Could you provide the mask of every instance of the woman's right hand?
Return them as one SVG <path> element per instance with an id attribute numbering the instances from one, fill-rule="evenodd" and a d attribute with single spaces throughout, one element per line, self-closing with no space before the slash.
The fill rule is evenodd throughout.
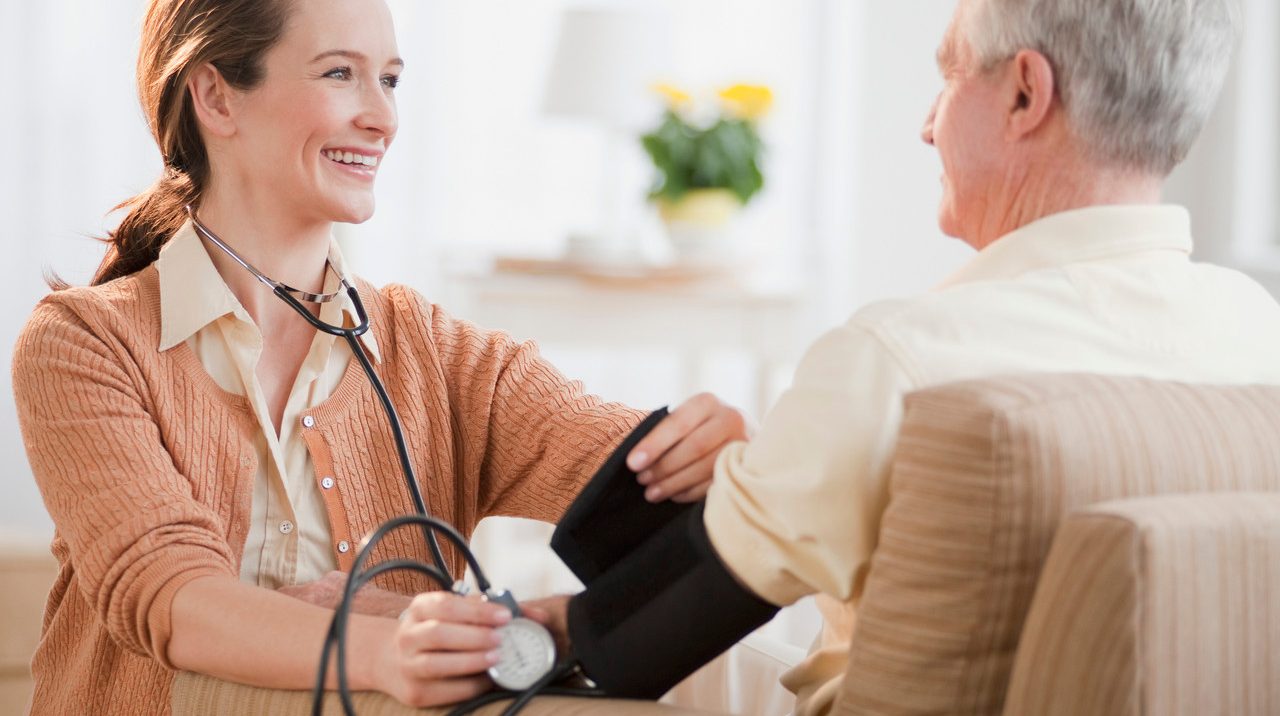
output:
<path id="1" fill-rule="evenodd" d="M 385 640 L 377 672 L 378 688 L 406 705 L 420 707 L 451 703 L 471 698 L 491 689 L 494 685 L 485 673 L 497 660 L 499 637 L 494 628 L 510 622 L 511 614 L 505 607 L 474 597 L 463 597 L 446 592 L 432 592 L 418 595 L 411 602 L 403 617 Z"/>

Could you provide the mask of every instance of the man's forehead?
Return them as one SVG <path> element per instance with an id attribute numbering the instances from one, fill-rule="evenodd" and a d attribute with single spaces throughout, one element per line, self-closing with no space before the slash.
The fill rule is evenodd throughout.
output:
<path id="1" fill-rule="evenodd" d="M 962 34 L 961 30 L 967 14 L 971 9 L 972 4 L 963 0 L 959 0 L 937 51 L 936 58 L 939 69 L 944 70 L 955 65 L 960 59 L 960 39 Z"/>
<path id="2" fill-rule="evenodd" d="M 955 58 L 955 45 L 952 32 L 949 28 L 939 46 L 936 55 L 937 66 L 941 69 L 945 69 L 952 64 Z"/>
<path id="3" fill-rule="evenodd" d="M 943 70 L 953 66 L 957 60 L 959 50 L 957 40 L 958 33 L 956 30 L 956 24 L 953 22 L 946 31 L 936 53 L 936 59 L 938 67 Z"/>

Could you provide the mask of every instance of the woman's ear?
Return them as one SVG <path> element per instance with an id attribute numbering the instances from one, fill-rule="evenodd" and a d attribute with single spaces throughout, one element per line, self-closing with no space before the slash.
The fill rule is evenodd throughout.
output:
<path id="1" fill-rule="evenodd" d="M 236 127 L 232 110 L 231 94 L 232 90 L 215 67 L 209 62 L 194 70 L 189 79 L 187 85 L 198 122 L 207 131 L 216 136 L 228 137 L 234 134 Z"/>
<path id="2" fill-rule="evenodd" d="M 1017 140 L 1035 132 L 1047 121 L 1055 98 L 1055 79 L 1052 63 L 1042 54 L 1032 50 L 1022 50 L 1015 55 L 1010 64 L 1010 88 L 1012 100 L 1008 109 L 1007 133 L 1010 140 Z"/>

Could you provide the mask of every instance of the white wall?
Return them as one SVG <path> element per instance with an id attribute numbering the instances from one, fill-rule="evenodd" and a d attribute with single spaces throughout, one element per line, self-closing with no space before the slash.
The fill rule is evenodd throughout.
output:
<path id="1" fill-rule="evenodd" d="M 101 255 L 101 248 L 88 237 L 102 234 L 109 208 L 146 185 L 160 169 L 136 104 L 132 78 L 138 31 L 138 17 L 113 3 L 0 1 L 0 64 L 8 69 L 0 110 L 0 135 L 5 138 L 8 157 L 0 177 L 0 215 L 6 218 L 0 238 L 5 259 L 0 265 L 6 311 L 0 322 L 0 365 L 3 369 L 0 409 L 0 450 L 10 458 L 0 481 L 4 497 L 0 501 L 0 529 L 49 531 L 50 526 L 26 463 L 8 378 L 12 346 L 31 308 L 45 292 L 42 272 L 54 268 L 69 280 L 84 283 Z"/>
<path id="2" fill-rule="evenodd" d="M 795 264 L 812 293 L 811 333 L 833 324 L 867 301 L 922 291 L 957 267 L 971 252 L 936 229 L 940 164 L 918 132 L 940 83 L 932 58 L 953 6 L 952 0 L 800 0 L 783 8 L 771 0 L 667 0 L 672 10 L 687 10 L 677 42 L 688 81 L 763 80 L 780 87 L 779 110 L 767 128 L 779 157 L 770 177 L 773 186 L 754 214 L 755 231 Z M 0 365 L 9 366 L 10 349 L 32 305 L 43 295 L 42 270 L 52 267 L 74 282 L 85 282 L 102 253 L 86 236 L 103 233 L 108 207 L 146 186 L 159 171 L 159 160 L 141 121 L 132 83 L 141 3 L 85 3 L 78 0 L 0 0 L 0 66 L 9 68 L 0 119 L 0 135 L 9 140 L 9 160 L 0 176 L 0 212 L 5 216 L 3 278 L 8 310 L 0 320 Z M 519 45 L 535 57 L 498 57 L 478 77 L 497 82 L 520 64 L 544 65 L 554 23 L 547 20 L 569 0 L 539 0 L 516 7 L 497 0 L 392 0 L 403 53 L 411 60 L 401 103 L 403 129 L 380 182 L 378 216 L 364 228 L 353 262 L 376 281 L 401 280 L 430 290 L 441 253 L 500 230 L 467 218 L 487 211 L 481 179 L 453 167 L 499 167 L 521 138 L 551 143 L 530 152 L 543 164 L 591 141 L 537 115 L 539 68 L 525 68 L 516 77 L 509 114 L 468 119 L 466 109 L 487 86 L 467 83 L 466 68 L 504 49 L 486 43 L 486 28 L 519 27 L 533 34 Z M 1251 84 L 1230 90 L 1219 114 L 1168 194 L 1193 206 L 1201 257 L 1231 261 L 1237 229 L 1236 190 L 1250 167 L 1268 161 L 1280 168 L 1280 157 L 1256 157 L 1242 123 L 1258 123 L 1258 95 L 1276 102 L 1275 41 L 1280 29 L 1271 0 L 1245 0 L 1256 21 L 1247 39 L 1273 66 L 1252 67 Z M 0 445 L 11 457 L 0 502 L 0 528 L 50 529 L 25 461 L 8 381 L 0 382 Z M 553 177 L 533 198 L 562 216 L 578 198 L 573 172 Z M 508 201 L 528 180 L 494 183 L 495 201 Z M 631 395 L 629 388 L 608 377 L 588 386 L 605 394 Z M 505 131 L 516 137 L 495 156 L 485 137 Z M 555 228 L 545 216 L 533 220 L 543 241 Z"/>
<path id="3" fill-rule="evenodd" d="M 1185 163 L 1176 170 L 1166 188 L 1166 199 L 1191 208 L 1197 258 L 1238 268 L 1251 274 L 1276 295 L 1280 295 L 1280 138 L 1275 131 L 1280 122 L 1280 5 L 1271 0 L 1241 0 L 1245 21 L 1240 45 L 1221 99 L 1207 127 Z"/>
<path id="4" fill-rule="evenodd" d="M 933 101 L 942 84 L 935 62 L 936 50 L 950 18 L 953 3 L 940 0 L 917 2 L 860 2 L 858 73 L 856 77 L 854 129 L 857 144 L 854 164 L 858 177 L 854 195 L 850 197 L 853 221 L 852 236 L 855 249 L 852 277 L 857 303 L 921 292 L 941 280 L 972 254 L 972 250 L 956 240 L 943 236 L 937 227 L 936 211 L 941 195 L 941 165 L 934 150 L 920 139 L 920 132 Z"/>

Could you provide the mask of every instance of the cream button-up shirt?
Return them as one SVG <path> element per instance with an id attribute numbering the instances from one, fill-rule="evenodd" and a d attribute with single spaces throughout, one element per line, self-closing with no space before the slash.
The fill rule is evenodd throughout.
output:
<path id="1" fill-rule="evenodd" d="M 256 370 L 263 346 L 262 334 L 219 274 L 190 221 L 162 248 L 157 262 L 161 307 L 161 352 L 187 341 L 207 372 L 222 389 L 247 398 L 261 429 L 255 436 L 257 464 L 253 490 L 251 516 L 239 575 L 242 581 L 269 588 L 314 581 L 338 565 L 322 491 L 333 488 L 335 476 L 316 475 L 314 463 L 298 428 L 307 421 L 306 412 L 328 398 L 334 392 L 353 356 L 346 340 L 317 331 L 288 396 L 279 434 L 275 430 Z M 320 319 L 327 322 L 355 324 L 354 310 L 346 296 L 321 305 Z M 337 291 L 340 276 L 348 276 L 336 241 L 331 241 L 328 258 L 334 270 L 328 273 L 323 291 Z M 375 362 L 381 362 L 372 329 L 358 339 Z"/>
<path id="2" fill-rule="evenodd" d="M 871 305 L 817 341 L 802 360 L 791 387 L 772 409 L 754 441 L 732 445 L 719 455 L 705 513 L 709 535 L 719 554 L 748 587 L 779 606 L 816 591 L 826 624 L 809 658 L 783 677 L 784 684 L 799 695 L 797 714 L 825 713 L 836 696 L 846 665 L 855 609 L 889 495 L 887 481 L 906 392 L 954 381 L 1018 372 L 1090 372 L 1220 384 L 1280 383 L 1280 306 L 1261 286 L 1238 272 L 1191 261 L 1190 218 L 1184 209 L 1171 206 L 1105 206 L 1062 213 L 1034 222 L 992 243 L 938 289 L 915 298 Z"/>

